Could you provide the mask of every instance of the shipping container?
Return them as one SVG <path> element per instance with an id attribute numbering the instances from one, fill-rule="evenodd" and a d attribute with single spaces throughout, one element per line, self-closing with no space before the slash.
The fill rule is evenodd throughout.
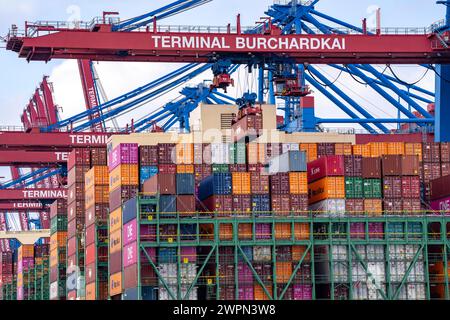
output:
<path id="1" fill-rule="evenodd" d="M 345 176 L 352 177 L 362 177 L 362 164 L 363 160 L 362 156 L 358 156 L 348 155 L 344 157 L 344 164 Z"/>
<path id="2" fill-rule="evenodd" d="M 238 172 L 234 172 L 233 174 L 232 172 L 232 193 L 235 195 L 247 195 L 251 194 L 251 177 L 250 173 L 246 172 L 242 173 Z"/>
<path id="3" fill-rule="evenodd" d="M 327 199 L 345 199 L 345 181 L 344 177 L 327 177 L 309 184 L 308 188 L 309 202 L 311 204 Z"/>
<path id="4" fill-rule="evenodd" d="M 349 199 L 360 199 L 364 198 L 364 182 L 363 178 L 357 177 L 345 177 L 345 188 L 346 198 Z"/>
<path id="5" fill-rule="evenodd" d="M 128 143 L 126 144 L 120 144 L 108 154 L 108 165 L 110 172 L 117 168 L 120 165 L 137 165 L 139 160 L 139 149 L 138 144 Z"/>
<path id="6" fill-rule="evenodd" d="M 372 178 L 376 178 L 378 179 L 382 177 L 381 163 L 381 159 L 379 158 L 370 158 L 364 157 L 362 161 L 362 174 L 363 178 L 367 179 Z"/>
<path id="7" fill-rule="evenodd" d="M 176 194 L 179 195 L 191 195 L 195 194 L 195 179 L 194 174 L 182 173 L 176 175 Z"/>
<path id="8" fill-rule="evenodd" d="M 344 156 L 325 156 L 327 157 L 322 157 L 312 162 L 308 163 L 308 182 L 311 183 L 315 181 L 319 180 L 325 177 L 338 176 L 344 176 L 345 172 L 344 165 Z"/>
<path id="9" fill-rule="evenodd" d="M 271 194 L 289 194 L 290 192 L 290 183 L 289 174 L 287 173 L 278 173 L 270 176 L 270 184 Z"/>
<path id="10" fill-rule="evenodd" d="M 288 172 L 307 172 L 307 164 L 306 153 L 302 151 L 288 151 L 276 157 L 270 159 L 268 169 L 268 173 L 271 174 L 281 173 Z"/>
<path id="11" fill-rule="evenodd" d="M 110 190 L 114 190 L 121 186 L 126 185 L 138 186 L 140 182 L 139 179 L 139 169 L 137 164 L 121 164 L 111 171 L 109 177 L 110 181 L 109 186 Z"/>
<path id="12" fill-rule="evenodd" d="M 177 190 L 176 175 L 174 174 L 165 174 L 159 173 L 148 180 L 144 183 L 143 188 L 143 192 L 146 194 L 157 194 L 157 193 L 165 195 L 173 195 L 177 194 Z"/>
<path id="13" fill-rule="evenodd" d="M 159 156 L 158 151 L 159 153 L 159 149 L 157 145 L 153 146 L 140 146 L 139 149 L 139 157 L 140 161 L 139 162 L 140 166 L 157 166 L 158 164 Z"/>
<path id="14" fill-rule="evenodd" d="M 269 177 L 269 176 L 265 174 L 261 174 L 260 172 L 251 172 L 250 174 L 250 178 L 251 194 L 268 194 L 270 191 L 269 186 L 270 188 Z M 294 181 L 295 183 L 295 179 L 293 177 Z"/>
<path id="15" fill-rule="evenodd" d="M 198 195 L 200 200 L 204 200 L 209 197 L 213 195 L 232 195 L 232 175 L 229 173 L 214 173 L 203 180 L 200 184 L 199 189 L 199 193 Z"/>

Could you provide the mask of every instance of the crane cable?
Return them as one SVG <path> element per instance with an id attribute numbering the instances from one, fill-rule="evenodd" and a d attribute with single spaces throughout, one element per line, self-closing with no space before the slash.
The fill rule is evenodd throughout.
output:
<path id="1" fill-rule="evenodd" d="M 331 82 L 327 84 L 322 83 L 322 82 L 315 77 L 313 73 L 309 70 L 307 66 L 305 66 L 305 70 L 308 71 L 308 72 L 313 79 L 321 85 L 325 87 L 328 87 L 333 85 L 338 81 L 341 76 L 343 72 L 341 69 L 336 79 Z"/>
<path id="2" fill-rule="evenodd" d="M 428 73 L 430 69 L 427 68 L 427 69 L 420 79 L 412 83 L 408 83 L 400 79 L 393 70 L 390 64 L 388 64 L 387 67 L 395 78 L 396 78 L 396 80 L 407 86 L 413 86 L 417 84 L 423 80 L 426 76 Z"/>
<path id="3" fill-rule="evenodd" d="M 369 86 L 375 83 L 375 80 L 372 79 L 372 81 L 370 83 L 361 81 L 357 79 L 353 73 L 349 70 L 348 65 L 344 65 L 347 71 L 353 79 L 354 81 L 358 82 L 358 83 L 366 86 L 369 85 Z M 388 66 L 387 64 L 381 75 L 385 75 L 384 74 L 388 68 Z"/>

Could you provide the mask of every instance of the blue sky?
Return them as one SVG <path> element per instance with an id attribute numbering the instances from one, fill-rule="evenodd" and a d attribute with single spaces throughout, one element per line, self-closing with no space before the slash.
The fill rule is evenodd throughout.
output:
<path id="1" fill-rule="evenodd" d="M 55 87 L 56 102 L 64 109 L 63 118 L 83 110 L 83 103 L 77 69 L 74 61 L 52 61 L 47 64 L 40 62 L 28 63 L 24 60 L 19 60 L 14 53 L 0 50 L 1 83 L 0 90 L 0 107 L 2 111 L 1 125 L 20 125 L 20 114 L 43 75 L 50 75 Z M 5 35 L 12 23 L 23 29 L 24 21 L 49 20 L 68 20 L 77 17 L 89 22 L 93 17 L 100 16 L 103 11 L 119 11 L 122 18 L 127 18 L 139 15 L 171 2 L 159 0 L 135 0 L 129 1 L 107 0 L 0 0 L 0 34 Z M 315 7 L 318 10 L 356 25 L 360 25 L 362 17 L 371 17 L 369 8 L 375 5 L 382 8 L 382 26 L 424 27 L 444 17 L 445 13 L 444 7 L 436 5 L 434 0 L 343 0 L 337 1 L 323 0 Z M 236 14 L 241 13 L 244 25 L 253 25 L 274 0 L 214 0 L 208 4 L 164 21 L 164 24 L 207 25 L 225 25 L 230 22 L 234 23 Z M 101 79 L 110 98 L 114 97 L 149 81 L 175 67 L 176 66 L 147 64 L 100 63 L 98 67 Z M 419 77 L 422 71 L 416 68 L 402 68 L 397 68 L 406 81 L 413 81 Z M 368 104 L 367 108 L 375 107 L 377 97 L 365 94 L 361 101 Z M 318 112 L 328 112 L 329 102 L 318 98 Z M 428 76 L 423 85 L 429 89 L 433 89 L 433 78 Z M 8 174 L 0 168 L 0 176 Z M 374 114 L 385 111 L 374 110 Z M 329 70 L 331 79 L 334 74 Z M 342 85 L 350 86 L 348 82 Z M 357 92 L 362 93 L 364 88 Z M 339 111 L 335 111 L 338 116 Z"/>

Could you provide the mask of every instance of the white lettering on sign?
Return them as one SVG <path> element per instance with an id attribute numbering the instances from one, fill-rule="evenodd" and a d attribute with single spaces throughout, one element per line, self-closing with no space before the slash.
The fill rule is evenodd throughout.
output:
<path id="1" fill-rule="evenodd" d="M 93 108 L 98 106 L 96 94 L 95 89 L 91 87 L 91 88 L 88 89 L 88 94 L 90 102 L 90 107 Z"/>
<path id="2" fill-rule="evenodd" d="M 15 208 L 20 208 L 18 209 L 25 208 L 42 208 L 42 204 L 40 203 L 14 203 L 13 206 Z"/>
<path id="3" fill-rule="evenodd" d="M 268 37 L 264 36 L 256 37 L 240 37 L 232 38 L 224 36 L 170 36 L 152 35 L 154 47 L 160 49 L 231 49 L 233 48 L 241 50 L 290 50 L 346 50 L 346 39 L 341 37 L 340 38 L 330 37 L 288 37 L 284 36 L 276 37 Z"/>
<path id="4" fill-rule="evenodd" d="M 71 141 L 72 144 L 83 145 L 89 145 L 93 144 L 100 145 L 105 145 L 107 144 L 108 136 L 104 135 L 70 135 Z"/>
<path id="5" fill-rule="evenodd" d="M 29 199 L 50 199 L 67 198 L 67 192 L 62 190 L 22 190 L 24 198 Z"/>
<path id="6" fill-rule="evenodd" d="M 57 156 L 57 161 L 67 161 L 69 153 L 67 152 L 55 152 L 56 158 Z"/>

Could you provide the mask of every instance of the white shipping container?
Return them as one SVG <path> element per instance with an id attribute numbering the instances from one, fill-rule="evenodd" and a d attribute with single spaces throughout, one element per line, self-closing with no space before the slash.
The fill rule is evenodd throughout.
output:
<path id="1" fill-rule="evenodd" d="M 368 276 L 368 281 L 372 282 L 372 280 L 376 280 L 374 281 L 379 285 L 380 285 L 386 281 L 386 275 L 385 266 L 384 262 L 368 262 L 367 266 L 368 272 L 372 275 L 370 279 Z"/>
<path id="2" fill-rule="evenodd" d="M 346 208 L 345 199 L 327 199 L 314 204 L 313 204 L 309 206 L 309 210 L 318 212 L 321 216 L 327 217 L 331 216 L 332 217 L 344 216 L 346 212 Z"/>
<path id="3" fill-rule="evenodd" d="M 332 251 L 332 257 L 334 261 L 340 260 L 347 261 L 348 259 L 347 250 L 348 252 L 348 246 L 342 245 L 333 245 L 332 247 L 331 245 Z"/>
<path id="4" fill-rule="evenodd" d="M 230 149 L 228 144 L 211 144 L 211 160 L 212 164 L 229 164 L 229 149 Z"/>
<path id="5" fill-rule="evenodd" d="M 196 264 L 190 263 L 186 263 L 188 264 L 182 264 L 181 267 L 180 273 L 181 279 L 181 283 L 184 284 L 189 285 L 194 282 L 195 278 L 197 274 L 197 268 Z"/>
<path id="6" fill-rule="evenodd" d="M 367 245 L 366 252 L 367 250 L 367 260 L 372 261 L 379 261 L 383 262 L 385 261 L 385 257 L 384 246 L 380 245 Z"/>
<path id="7" fill-rule="evenodd" d="M 425 284 L 423 283 L 408 283 L 407 286 L 408 299 L 411 300 L 424 300 L 426 299 L 425 288 Z"/>
<path id="8" fill-rule="evenodd" d="M 167 263 L 165 264 L 160 264 L 158 268 L 162 279 L 165 281 L 167 285 L 175 285 L 178 283 L 177 274 L 177 264 L 175 263 Z M 160 280 L 160 284 L 162 283 Z"/>
<path id="9" fill-rule="evenodd" d="M 253 249 L 253 260 L 256 262 L 270 262 L 272 259 L 271 251 L 271 247 L 269 246 L 254 246 Z"/>
<path id="10" fill-rule="evenodd" d="M 381 300 L 383 299 L 381 294 L 373 284 L 369 282 L 365 283 L 366 282 L 358 282 L 353 284 L 353 300 Z M 386 288 L 384 285 L 379 287 L 384 293 L 386 293 Z"/>
<path id="11" fill-rule="evenodd" d="M 50 286 L 49 296 L 50 300 L 57 300 L 59 298 L 58 293 L 58 281 L 51 283 Z"/>
<path id="12" fill-rule="evenodd" d="M 412 268 L 410 273 L 408 276 L 407 281 L 410 282 L 425 282 L 424 262 L 422 261 L 417 261 Z"/>
<path id="13" fill-rule="evenodd" d="M 175 295 L 175 299 L 172 298 L 167 290 L 164 286 L 160 286 L 159 289 L 159 300 L 177 300 L 178 288 L 177 286 L 169 286 L 170 291 Z M 197 287 L 193 287 L 190 292 L 189 297 L 184 298 L 187 293 L 189 286 L 182 286 L 180 293 L 181 297 L 181 299 L 188 300 L 198 300 L 198 296 Z"/>
<path id="14" fill-rule="evenodd" d="M 401 282 L 403 278 L 406 273 L 407 268 L 406 266 L 406 262 L 404 261 L 391 261 L 390 264 L 390 277 L 391 281 L 397 282 Z"/>
<path id="15" fill-rule="evenodd" d="M 351 269 L 352 275 L 352 281 L 354 282 L 358 282 L 360 281 L 365 282 L 367 279 L 367 273 L 364 269 L 361 263 L 353 261 L 352 264 L 352 271 Z"/>
<path id="16" fill-rule="evenodd" d="M 334 282 L 348 282 L 348 274 L 349 272 L 348 267 L 348 263 L 346 262 L 334 262 L 333 265 L 333 276 Z"/>
<path id="17" fill-rule="evenodd" d="M 283 143 L 282 146 L 282 153 L 285 153 L 289 151 L 300 151 L 300 145 L 296 143 Z"/>

